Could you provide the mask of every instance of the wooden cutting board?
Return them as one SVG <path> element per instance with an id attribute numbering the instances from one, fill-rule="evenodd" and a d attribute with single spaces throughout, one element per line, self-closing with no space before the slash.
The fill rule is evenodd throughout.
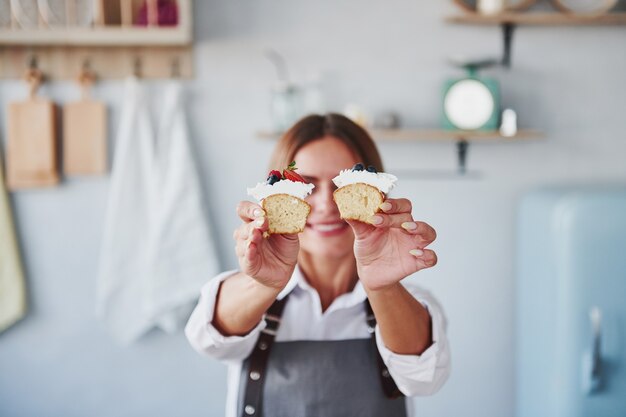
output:
<path id="1" fill-rule="evenodd" d="M 106 122 L 107 116 L 105 104 L 89 99 L 85 99 L 65 105 L 63 111 L 63 170 L 66 175 L 93 175 L 104 174 L 107 170 L 107 126 Z"/>
<path id="2" fill-rule="evenodd" d="M 33 187 L 50 186 L 59 183 L 55 115 L 55 106 L 53 102 L 40 97 L 33 97 L 26 101 L 10 103 L 8 107 L 8 134 L 7 157 L 7 184 L 9 189 L 14 190 Z"/>

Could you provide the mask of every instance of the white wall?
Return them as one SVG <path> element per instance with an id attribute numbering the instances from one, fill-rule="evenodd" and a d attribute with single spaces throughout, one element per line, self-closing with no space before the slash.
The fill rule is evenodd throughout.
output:
<path id="1" fill-rule="evenodd" d="M 453 144 L 384 143 L 380 145 L 389 172 L 403 173 L 396 194 L 413 199 L 415 215 L 437 228 L 439 265 L 412 278 L 434 292 L 446 309 L 453 352 L 453 376 L 438 395 L 415 400 L 419 416 L 511 416 L 514 408 L 513 339 L 514 221 L 517 201 L 526 190 L 545 183 L 626 180 L 624 117 L 626 110 L 626 32 L 622 27 L 520 28 L 515 32 L 512 69 L 489 71 L 501 80 L 504 104 L 517 110 L 521 125 L 546 131 L 546 139 L 538 142 L 471 146 L 469 157 L 470 169 L 480 173 L 466 178 L 429 179 L 419 175 L 423 169 L 452 170 L 456 164 Z M 269 88 L 274 79 L 273 71 L 262 50 L 273 46 L 289 60 L 295 77 L 302 80 L 312 73 L 323 74 L 330 109 L 340 110 L 351 101 L 373 113 L 390 109 L 400 113 L 406 127 L 437 127 L 440 114 L 440 92 L 443 79 L 459 73 L 445 63 L 450 55 L 486 56 L 502 50 L 498 28 L 446 25 L 443 16 L 457 11 L 447 2 L 339 0 L 318 2 L 265 0 L 255 1 L 196 1 L 196 78 L 190 85 L 190 121 L 208 199 L 208 211 L 215 228 L 224 268 L 235 266 L 231 234 L 237 222 L 233 206 L 245 196 L 245 188 L 263 177 L 272 143 L 255 138 L 255 132 L 269 126 Z M 225 367 L 194 354 L 180 333 L 175 338 L 154 332 L 130 348 L 117 348 L 94 317 L 94 280 L 108 179 L 71 179 L 53 190 L 13 193 L 17 225 L 27 269 L 31 311 L 25 320 L 0 336 L 0 416 L 31 416 L 222 415 L 225 390 Z M 120 82 L 100 83 L 94 95 L 110 103 L 112 130 L 118 119 L 122 93 Z M 54 83 L 42 91 L 61 103 L 77 97 L 77 89 L 66 83 Z M 0 106 L 25 95 L 24 88 L 11 80 L 0 83 Z M 7 129 L 3 112 L 0 129 Z"/>

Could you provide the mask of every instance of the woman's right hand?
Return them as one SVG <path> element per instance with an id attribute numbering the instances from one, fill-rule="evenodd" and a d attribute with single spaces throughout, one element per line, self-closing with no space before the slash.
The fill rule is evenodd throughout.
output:
<path id="1" fill-rule="evenodd" d="M 236 242 L 235 248 L 241 271 L 267 287 L 280 290 L 286 286 L 294 271 L 299 251 L 299 240 L 297 234 L 273 234 L 265 239 L 262 234 L 268 230 L 268 221 L 261 206 L 248 201 L 241 201 L 237 207 L 237 213 L 244 223 L 234 231 L 233 237 Z"/>

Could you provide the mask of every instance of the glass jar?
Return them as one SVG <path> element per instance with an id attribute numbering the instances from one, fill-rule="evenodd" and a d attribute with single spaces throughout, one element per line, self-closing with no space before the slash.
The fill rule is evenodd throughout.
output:
<path id="1" fill-rule="evenodd" d="M 272 90 L 271 103 L 271 108 L 273 127 L 274 131 L 279 132 L 283 132 L 292 126 L 298 119 L 301 115 L 301 97 L 300 90 L 294 85 L 286 82 L 276 83 Z"/>

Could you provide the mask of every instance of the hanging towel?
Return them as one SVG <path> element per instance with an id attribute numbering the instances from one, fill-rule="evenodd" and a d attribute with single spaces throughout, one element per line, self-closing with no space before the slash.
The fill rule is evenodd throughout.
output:
<path id="1" fill-rule="evenodd" d="M 105 218 L 97 282 L 97 313 L 105 322 L 115 339 L 123 343 L 129 343 L 148 329 L 151 325 L 143 310 L 144 286 L 147 270 L 147 256 L 146 243 L 153 213 L 150 209 L 153 189 L 150 175 L 153 170 L 154 134 L 150 121 L 145 93 L 142 85 L 135 79 L 129 79 L 126 84 L 124 96 L 126 100 L 123 106 L 117 136 L 111 176 L 107 210 Z"/>
<path id="2" fill-rule="evenodd" d="M 24 275 L 20 258 L 19 249 L 14 230 L 12 220 L 11 210 L 3 176 L 2 156 L 0 154 L 0 332 L 6 329 L 23 317 L 26 312 L 26 295 Z"/>
<path id="3" fill-rule="evenodd" d="M 158 131 L 153 179 L 155 180 L 156 195 L 154 224 L 148 246 L 150 277 L 146 291 L 146 305 L 148 315 L 154 318 L 165 331 L 173 331 L 179 329 L 187 320 L 197 301 L 199 290 L 209 277 L 218 272 L 218 261 L 215 247 L 209 236 L 209 228 L 203 208 L 203 201 L 200 181 L 191 149 L 186 121 L 181 84 L 177 81 L 172 81 L 166 86 L 163 99 L 164 105 Z"/>
<path id="4" fill-rule="evenodd" d="M 199 288 L 218 269 L 216 256 L 202 208 L 201 188 L 190 149 L 179 86 L 167 86 L 158 132 L 151 125 L 147 93 L 143 85 L 135 78 L 127 82 L 126 101 L 121 118 L 114 158 L 98 277 L 97 313 L 106 323 L 114 338 L 123 344 L 130 343 L 156 325 L 170 332 L 182 327 L 195 303 Z"/>

